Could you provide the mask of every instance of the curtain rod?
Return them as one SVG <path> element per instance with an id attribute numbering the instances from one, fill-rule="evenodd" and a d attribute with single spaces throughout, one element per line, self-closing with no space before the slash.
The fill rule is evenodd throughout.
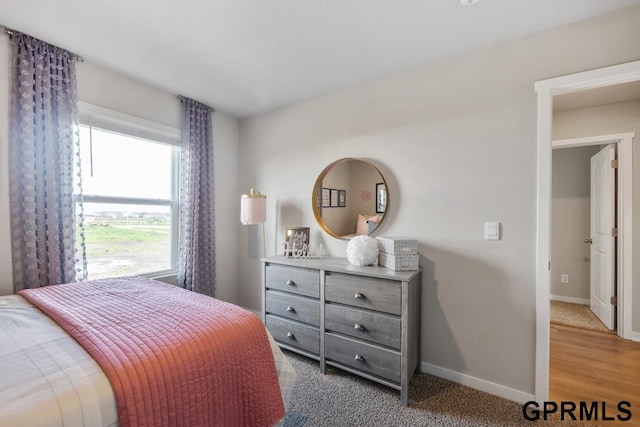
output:
<path id="1" fill-rule="evenodd" d="M 185 99 L 191 100 L 203 105 L 211 109 L 211 112 L 214 113 L 216 112 L 215 108 L 209 105 L 199 101 L 192 98 L 181 95 L 176 95 L 180 100 L 184 98 Z"/>
<path id="2" fill-rule="evenodd" d="M 10 28 L 4 26 L 0 26 L 0 28 L 6 35 L 11 36 L 19 32 Z M 65 49 L 62 49 L 67 51 L 77 62 L 84 62 L 84 58 L 81 56 Z"/>

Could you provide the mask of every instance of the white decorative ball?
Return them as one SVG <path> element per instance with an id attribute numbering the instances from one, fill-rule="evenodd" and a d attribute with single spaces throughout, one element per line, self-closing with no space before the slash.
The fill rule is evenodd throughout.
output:
<path id="1" fill-rule="evenodd" d="M 376 239 L 370 237 L 365 235 L 361 235 L 352 238 L 347 245 L 346 252 L 348 261 L 353 265 L 360 266 L 372 265 L 377 261 L 379 250 Z"/>

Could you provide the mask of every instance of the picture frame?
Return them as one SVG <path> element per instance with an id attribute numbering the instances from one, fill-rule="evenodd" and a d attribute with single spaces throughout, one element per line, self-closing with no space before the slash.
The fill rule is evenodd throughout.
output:
<path id="1" fill-rule="evenodd" d="M 338 207 L 338 190 L 336 189 L 330 189 L 330 207 Z"/>
<path id="2" fill-rule="evenodd" d="M 376 183 L 376 213 L 384 213 L 386 208 L 387 202 L 387 194 L 385 185 L 382 181 L 382 183 Z"/>
<path id="3" fill-rule="evenodd" d="M 342 208 L 346 207 L 346 190 L 338 190 L 338 207 L 342 207 Z"/>
<path id="4" fill-rule="evenodd" d="M 326 207 L 330 207 L 330 189 L 326 188 L 322 188 L 321 191 L 321 207 L 325 208 Z"/>
<path id="5" fill-rule="evenodd" d="M 285 252 L 285 256 L 293 256 L 291 249 L 295 243 L 296 249 L 302 249 L 306 245 L 308 251 L 309 240 L 310 234 L 310 227 L 287 227 L 285 233 L 285 247 L 289 247 L 289 253 Z"/>

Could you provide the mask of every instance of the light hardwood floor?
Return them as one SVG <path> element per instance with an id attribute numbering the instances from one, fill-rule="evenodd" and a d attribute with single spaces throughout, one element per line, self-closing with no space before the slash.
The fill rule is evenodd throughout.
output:
<path id="1" fill-rule="evenodd" d="M 552 324 L 550 328 L 550 371 L 549 396 L 552 401 L 593 402 L 591 401 L 607 402 L 607 412 L 614 416 L 618 414 L 616 406 L 619 401 L 630 401 L 632 417 L 628 422 L 619 423 L 626 426 L 640 426 L 640 343 L 624 340 L 613 334 L 585 330 Z"/>

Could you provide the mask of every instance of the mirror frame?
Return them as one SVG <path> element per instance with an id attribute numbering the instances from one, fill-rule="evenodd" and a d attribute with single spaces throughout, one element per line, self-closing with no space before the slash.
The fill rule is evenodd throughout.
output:
<path id="1" fill-rule="evenodd" d="M 379 169 L 371 162 L 362 158 L 346 157 L 337 160 L 331 163 L 324 168 L 316 180 L 313 188 L 312 199 L 312 206 L 315 219 L 318 224 L 326 233 L 335 238 L 342 240 L 349 240 L 350 238 L 338 235 L 332 230 L 328 228 L 323 219 L 318 203 L 318 196 L 320 193 L 324 179 L 333 168 L 339 164 L 349 161 L 360 161 L 372 167 L 379 175 L 386 189 L 386 202 L 385 211 L 382 215 L 378 225 L 369 235 L 373 234 L 377 230 L 378 230 L 388 213 L 388 209 L 390 205 L 389 188 L 386 179 Z M 375 190 L 373 196 L 376 197 Z"/>

